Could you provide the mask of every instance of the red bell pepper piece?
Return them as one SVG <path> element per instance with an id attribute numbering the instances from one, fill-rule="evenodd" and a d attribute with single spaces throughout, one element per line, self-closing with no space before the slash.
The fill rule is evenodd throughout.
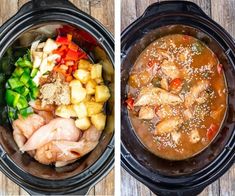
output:
<path id="1" fill-rule="evenodd" d="M 72 34 L 67 34 L 67 38 L 70 43 L 72 40 Z"/>
<path id="2" fill-rule="evenodd" d="M 63 37 L 59 35 L 56 40 L 56 42 L 61 44 L 64 45 L 68 45 L 69 43 L 69 41 L 67 37 Z"/>
<path id="3" fill-rule="evenodd" d="M 77 61 L 79 58 L 79 53 L 75 51 L 69 49 L 65 57 L 66 62 L 67 61 L 71 61 L 69 60 L 73 61 Z"/>
<path id="4" fill-rule="evenodd" d="M 218 126 L 215 124 L 213 122 L 207 130 L 207 134 L 206 134 L 208 139 L 210 140 L 214 137 L 218 130 Z"/>
<path id="5" fill-rule="evenodd" d="M 67 60 L 65 64 L 68 66 L 73 66 L 74 65 L 74 61 L 69 60 L 68 62 Z"/>
<path id="6" fill-rule="evenodd" d="M 68 48 L 74 51 L 77 51 L 79 49 L 78 45 L 73 42 L 70 42 L 68 46 Z"/>
<path id="7" fill-rule="evenodd" d="M 134 99 L 131 97 L 130 97 L 125 101 L 127 105 L 127 107 L 129 110 L 133 110 L 134 108 Z"/>
<path id="8" fill-rule="evenodd" d="M 147 65 L 150 69 L 151 68 L 156 64 L 157 64 L 157 61 L 153 59 L 152 59 L 148 61 Z"/>
<path id="9" fill-rule="evenodd" d="M 217 66 L 217 70 L 219 74 L 221 74 L 223 70 L 223 68 L 222 64 L 218 64 Z"/>
<path id="10" fill-rule="evenodd" d="M 173 79 L 170 83 L 170 88 L 172 89 L 176 89 L 182 84 L 182 80 L 180 78 L 177 78 Z"/>

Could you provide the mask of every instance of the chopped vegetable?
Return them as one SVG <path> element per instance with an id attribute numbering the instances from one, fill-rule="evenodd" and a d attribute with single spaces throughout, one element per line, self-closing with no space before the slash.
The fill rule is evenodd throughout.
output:
<path id="1" fill-rule="evenodd" d="M 38 69 L 37 68 L 33 68 L 31 72 L 30 77 L 34 78 L 36 75 L 38 71 Z"/>
<path id="2" fill-rule="evenodd" d="M 127 105 L 127 107 L 129 110 L 133 110 L 134 108 L 134 99 L 131 97 L 130 97 L 125 101 Z"/>
<path id="3" fill-rule="evenodd" d="M 170 88 L 172 89 L 176 89 L 180 87 L 181 85 L 182 87 L 182 79 L 178 78 L 173 79 L 170 83 Z"/>
<path id="4" fill-rule="evenodd" d="M 33 113 L 33 109 L 30 107 L 26 107 L 28 108 L 21 109 L 20 112 L 21 116 L 25 118 L 29 115 Z"/>
<path id="5" fill-rule="evenodd" d="M 199 53 L 202 52 L 203 47 L 201 43 L 198 41 L 194 43 L 193 43 L 191 48 L 193 52 Z"/>
<path id="6" fill-rule="evenodd" d="M 24 69 L 20 67 L 17 67 L 12 74 L 13 77 L 19 77 L 24 73 Z"/>
<path id="7" fill-rule="evenodd" d="M 20 81 L 24 84 L 28 83 L 29 79 L 30 79 L 30 75 L 28 73 L 24 72 L 20 78 Z"/>
<path id="8" fill-rule="evenodd" d="M 158 64 L 157 60 L 152 59 L 148 61 L 147 66 L 150 68 L 154 67 L 153 66 Z"/>
<path id="9" fill-rule="evenodd" d="M 217 66 L 217 70 L 219 74 L 221 74 L 223 70 L 223 68 L 222 64 L 218 64 Z"/>
<path id="10" fill-rule="evenodd" d="M 24 86 L 24 83 L 22 82 L 17 78 L 10 78 L 8 81 L 9 86 L 13 89 Z"/>
<path id="11" fill-rule="evenodd" d="M 207 130 L 207 139 L 209 139 L 209 140 L 213 139 L 213 138 L 217 132 L 219 127 L 215 124 L 213 122 Z"/>
<path id="12" fill-rule="evenodd" d="M 5 95 L 7 104 L 12 107 L 16 107 L 17 104 L 19 100 L 20 96 L 20 94 L 9 89 L 8 90 L 7 88 L 6 93 Z"/>
<path id="13" fill-rule="evenodd" d="M 21 96 L 20 97 L 16 105 L 17 109 L 20 110 L 25 108 L 28 107 L 28 102 L 25 97 Z"/>

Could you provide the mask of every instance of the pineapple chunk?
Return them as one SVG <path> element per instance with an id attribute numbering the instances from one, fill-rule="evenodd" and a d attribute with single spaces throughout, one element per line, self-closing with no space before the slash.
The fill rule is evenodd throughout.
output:
<path id="1" fill-rule="evenodd" d="M 87 130 L 91 125 L 90 121 L 86 116 L 85 118 L 77 119 L 75 122 L 76 127 L 82 130 Z"/>
<path id="2" fill-rule="evenodd" d="M 95 94 L 95 92 L 96 82 L 93 80 L 89 80 L 86 85 L 86 90 L 88 95 L 89 94 L 90 95 Z"/>
<path id="3" fill-rule="evenodd" d="M 104 85 L 98 85 L 100 86 L 96 86 L 95 94 L 95 98 L 96 102 L 106 102 L 110 97 L 110 93 L 108 87 Z"/>
<path id="4" fill-rule="evenodd" d="M 87 117 L 88 113 L 87 115 L 87 108 L 84 102 L 81 102 L 81 103 L 73 105 L 73 107 L 76 113 L 76 115 L 78 118 L 82 118 Z"/>
<path id="5" fill-rule="evenodd" d="M 78 80 L 74 80 L 70 82 L 71 92 L 71 103 L 76 104 L 83 101 L 86 97 L 86 89 L 82 87 L 82 85 L 80 81 Z"/>
<path id="6" fill-rule="evenodd" d="M 84 84 L 86 84 L 90 78 L 90 72 L 86 70 L 82 69 L 78 69 L 78 71 L 77 69 L 73 75 L 76 79 L 78 79 Z"/>
<path id="7" fill-rule="evenodd" d="M 104 83 L 103 78 L 96 78 L 95 81 L 97 84 L 103 84 Z"/>
<path id="8" fill-rule="evenodd" d="M 103 104 L 94 102 L 92 101 L 88 101 L 90 102 L 86 102 L 87 112 L 87 114 L 90 118 L 90 116 L 101 112 L 103 108 Z"/>
<path id="9" fill-rule="evenodd" d="M 62 105 L 58 107 L 57 108 L 55 112 L 56 115 L 64 118 L 76 117 L 77 115 L 72 106 L 73 105 Z"/>
<path id="10" fill-rule="evenodd" d="M 106 115 L 103 114 L 103 113 L 99 113 L 91 116 L 91 120 L 92 124 L 96 127 L 97 130 L 101 131 L 105 128 L 106 120 Z"/>
<path id="11" fill-rule="evenodd" d="M 78 68 L 80 69 L 82 69 L 89 70 L 90 72 L 92 65 L 89 61 L 82 59 L 79 61 Z"/>
<path id="12" fill-rule="evenodd" d="M 72 80 L 69 85 L 71 88 L 74 87 L 82 87 L 82 85 L 80 81 L 78 80 Z"/>
<path id="13" fill-rule="evenodd" d="M 91 78 L 93 79 L 102 78 L 102 65 L 98 64 L 94 64 L 91 69 Z"/>

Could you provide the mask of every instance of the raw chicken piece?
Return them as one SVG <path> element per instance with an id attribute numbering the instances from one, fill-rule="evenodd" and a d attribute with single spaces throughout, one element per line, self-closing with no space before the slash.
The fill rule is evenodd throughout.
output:
<path id="1" fill-rule="evenodd" d="M 188 107 L 192 106 L 194 102 L 198 99 L 201 93 L 206 90 L 209 86 L 209 81 L 205 80 L 201 80 L 203 81 L 196 82 L 198 83 L 196 84 L 192 87 L 190 89 L 189 93 L 186 95 L 185 100 L 185 106 Z"/>
<path id="2" fill-rule="evenodd" d="M 196 143 L 200 141 L 200 137 L 199 133 L 197 129 L 192 130 L 190 133 L 190 137 L 189 135 L 190 139 L 191 144 L 192 143 Z"/>
<path id="3" fill-rule="evenodd" d="M 44 118 L 44 119 L 47 125 L 52 119 L 53 121 L 54 117 L 54 116 L 52 112 L 44 111 L 42 111 L 38 110 L 40 111 L 34 110 L 37 114 Z"/>
<path id="4" fill-rule="evenodd" d="M 161 122 L 156 125 L 156 128 L 154 132 L 154 135 L 160 135 L 168 133 L 175 131 L 182 125 L 183 121 L 180 117 L 173 117 L 166 119 L 161 121 Z"/>
<path id="5" fill-rule="evenodd" d="M 37 150 L 35 157 L 36 160 L 43 164 L 51 164 L 55 163 L 55 167 L 63 166 L 72 162 L 88 153 L 94 149 L 98 143 L 102 132 L 97 130 L 94 126 L 92 126 L 87 130 L 85 131 L 82 137 L 78 142 L 66 141 L 63 140 L 59 141 L 52 141 L 48 143 L 42 147 Z"/>
<path id="6" fill-rule="evenodd" d="M 79 139 L 81 132 L 75 125 L 75 121 L 73 119 L 57 118 L 51 121 L 47 124 L 38 129 L 29 139 L 25 144 L 24 146 L 20 148 L 21 152 L 37 149 L 41 147 L 47 143 L 52 141 L 55 140 L 59 140 L 76 141 Z"/>
<path id="7" fill-rule="evenodd" d="M 160 66 L 163 73 L 169 78 L 173 80 L 173 79 L 181 77 L 180 76 L 180 72 L 176 65 L 175 66 L 174 62 L 166 60 L 164 60 Z"/>
<path id="8" fill-rule="evenodd" d="M 40 116 L 36 114 L 32 114 L 25 118 L 25 119 L 20 116 L 17 120 L 13 121 L 13 125 L 12 123 L 13 129 L 13 135 L 14 139 L 17 144 L 19 148 L 21 148 L 29 137 L 39 128 L 45 124 L 45 120 Z"/>
<path id="9" fill-rule="evenodd" d="M 151 105 L 151 106 L 167 104 L 174 105 L 176 105 L 184 101 L 178 96 L 170 93 L 160 88 L 150 87 L 143 87 L 140 92 L 135 103 L 134 102 L 134 106 L 138 106 Z"/>
<path id="10" fill-rule="evenodd" d="M 147 106 L 143 106 L 143 108 L 142 106 L 139 112 L 139 118 L 142 119 L 150 120 L 150 119 L 154 118 L 155 114 L 154 109 L 151 107 Z"/>

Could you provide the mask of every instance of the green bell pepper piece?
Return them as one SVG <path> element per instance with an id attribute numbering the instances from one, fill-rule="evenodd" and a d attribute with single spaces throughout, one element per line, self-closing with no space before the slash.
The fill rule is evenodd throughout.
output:
<path id="1" fill-rule="evenodd" d="M 17 119 L 18 115 L 17 114 L 17 110 L 15 108 L 9 107 L 8 108 L 8 114 L 9 118 L 13 120 Z"/>
<path id="2" fill-rule="evenodd" d="M 37 87 L 36 83 L 31 79 L 29 79 L 28 84 L 29 84 L 29 88 L 32 89 L 33 87 Z"/>
<path id="3" fill-rule="evenodd" d="M 24 87 L 22 93 L 21 92 L 22 96 L 26 97 L 29 93 L 30 92 L 28 88 L 26 87 Z"/>
<path id="4" fill-rule="evenodd" d="M 20 87 L 13 90 L 17 92 L 20 94 L 25 97 L 28 95 L 29 91 L 29 89 L 27 87 L 23 86 L 24 87 Z"/>
<path id="5" fill-rule="evenodd" d="M 24 72 L 24 69 L 20 68 L 22 67 L 17 67 L 12 74 L 12 76 L 16 77 L 20 77 Z"/>
<path id="6" fill-rule="evenodd" d="M 28 103 L 25 97 L 21 96 L 20 97 L 16 106 L 18 110 L 20 110 L 28 107 Z"/>
<path id="7" fill-rule="evenodd" d="M 23 84 L 19 79 L 20 78 L 10 78 L 9 80 L 8 78 L 8 83 L 11 88 L 13 89 L 24 86 L 24 82 Z"/>
<path id="8" fill-rule="evenodd" d="M 31 98 L 34 99 L 36 99 L 38 97 L 39 93 L 39 88 L 38 87 L 34 87 L 31 89 L 31 93 L 29 94 L 31 94 Z"/>
<path id="9" fill-rule="evenodd" d="M 33 79 L 35 77 L 38 71 L 38 68 L 33 68 L 30 75 Z"/>
<path id="10" fill-rule="evenodd" d="M 28 106 L 30 107 L 25 108 L 20 110 L 19 112 L 23 118 L 25 118 L 29 115 L 33 113 L 33 111 L 32 107 Z"/>
<path id="11" fill-rule="evenodd" d="M 7 89 L 6 92 L 5 96 L 7 104 L 12 107 L 16 107 L 17 104 L 19 100 L 21 95 L 20 94 L 9 89 Z"/>
<path id="12" fill-rule="evenodd" d="M 24 72 L 20 78 L 20 81 L 24 83 L 24 84 L 28 83 L 29 79 L 30 79 L 30 75 L 28 73 Z"/>
<path id="13" fill-rule="evenodd" d="M 31 61 L 27 59 L 25 59 L 20 57 L 16 62 L 15 65 L 23 68 L 26 67 L 27 67 L 31 68 L 33 66 Z"/>

